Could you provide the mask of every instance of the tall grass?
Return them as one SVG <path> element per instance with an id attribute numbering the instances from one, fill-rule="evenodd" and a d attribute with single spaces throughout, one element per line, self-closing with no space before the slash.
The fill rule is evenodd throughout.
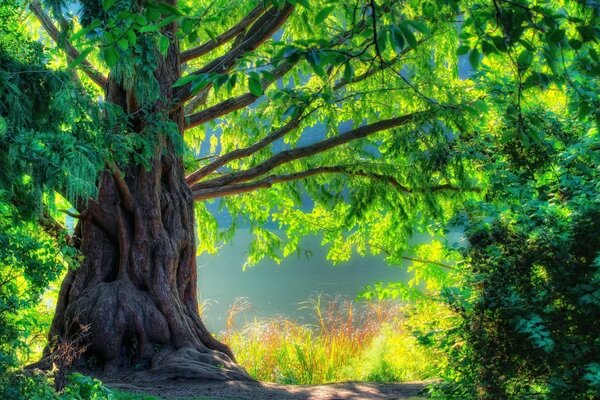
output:
<path id="1" fill-rule="evenodd" d="M 232 307 L 227 319 L 227 331 L 220 337 L 231 346 L 239 362 L 258 380 L 290 384 L 314 384 L 341 381 L 367 381 L 386 382 L 420 380 L 435 377 L 437 355 L 419 345 L 406 328 L 407 318 L 404 306 L 393 301 L 357 302 L 338 297 L 334 298 L 315 296 L 303 305 L 312 311 L 314 324 L 303 324 L 283 318 L 277 318 L 250 323 L 238 328 L 234 325 L 235 311 L 250 307 L 246 301 Z"/>

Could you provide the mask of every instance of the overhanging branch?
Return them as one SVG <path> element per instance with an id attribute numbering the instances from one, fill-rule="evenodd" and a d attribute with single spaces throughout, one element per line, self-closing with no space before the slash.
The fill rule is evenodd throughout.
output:
<path id="1" fill-rule="evenodd" d="M 52 20 L 49 16 L 43 9 L 39 1 L 34 1 L 30 3 L 30 8 L 45 30 L 55 43 L 64 50 L 70 61 L 77 59 L 80 55 L 79 51 L 69 42 L 60 38 L 60 32 L 54 24 Z M 101 87 L 105 86 L 108 80 L 86 60 L 84 59 L 80 64 L 82 70 L 92 81 Z"/>
<path id="2" fill-rule="evenodd" d="M 270 188 L 273 184 L 281 183 L 303 179 L 316 175 L 329 174 L 344 174 L 349 176 L 360 177 L 381 181 L 390 185 L 398 191 L 407 194 L 428 192 L 451 191 L 461 191 L 461 188 L 448 184 L 431 186 L 425 189 L 411 189 L 403 185 L 394 177 L 377 173 L 372 173 L 343 166 L 326 166 L 322 167 L 318 167 L 295 173 L 289 174 L 282 174 L 272 175 L 256 181 L 245 183 L 233 184 L 220 187 L 194 190 L 193 193 L 194 200 L 202 200 L 250 192 L 262 188 Z M 468 189 L 470 192 L 474 189 Z"/>
<path id="3" fill-rule="evenodd" d="M 201 111 L 187 116 L 187 121 L 185 129 L 189 129 L 228 114 L 232 112 L 246 107 L 255 102 L 259 97 L 249 92 L 242 95 L 225 100 Z M 290 62 L 281 65 L 272 72 L 273 78 L 262 80 L 261 84 L 263 91 L 292 69 L 296 62 Z"/>
<path id="4" fill-rule="evenodd" d="M 234 160 L 249 156 L 257 152 L 298 127 L 300 118 L 295 118 L 280 128 L 275 130 L 261 140 L 248 147 L 231 151 L 222 156 L 219 157 L 207 165 L 195 171 L 186 177 L 186 182 L 191 185 L 221 167 Z"/>
<path id="5" fill-rule="evenodd" d="M 201 45 L 185 51 L 180 54 L 180 62 L 184 63 L 204 55 L 235 38 L 236 36 L 241 34 L 259 17 L 265 12 L 265 1 L 260 1 L 258 5 L 252 10 L 241 20 L 234 26 L 214 39 Z"/>
<path id="6" fill-rule="evenodd" d="M 299 159 L 315 155 L 328 150 L 358 139 L 389 129 L 401 126 L 413 122 L 426 115 L 433 112 L 426 109 L 426 111 L 420 111 L 398 117 L 376 122 L 372 124 L 366 125 L 314 144 L 280 152 L 267 160 L 256 166 L 247 170 L 227 174 L 220 177 L 197 183 L 191 187 L 194 192 L 200 189 L 223 187 L 231 184 L 250 180 L 265 174 L 275 168 L 283 164 Z"/>
<path id="7" fill-rule="evenodd" d="M 206 73 L 226 73 L 232 69 L 236 62 L 245 54 L 256 49 L 274 34 L 277 29 L 285 22 L 291 13 L 294 7 L 287 3 L 285 6 L 279 9 L 273 7 L 263 14 L 252 26 L 249 30 L 244 40 L 237 46 L 224 55 L 216 59 L 205 66 L 191 73 L 191 75 L 198 75 Z M 192 83 L 177 88 L 175 95 L 179 105 L 190 99 L 193 95 L 191 91 Z"/>

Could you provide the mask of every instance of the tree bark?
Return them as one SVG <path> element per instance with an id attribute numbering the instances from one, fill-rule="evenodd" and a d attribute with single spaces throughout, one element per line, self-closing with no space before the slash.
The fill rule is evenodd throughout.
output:
<path id="1" fill-rule="evenodd" d="M 118 376 L 132 382 L 154 381 L 163 379 L 190 378 L 203 380 L 250 379 L 244 370 L 236 364 L 231 350 L 209 333 L 198 314 L 193 197 L 186 182 L 182 162 L 166 135 L 159 135 L 154 157 L 146 168 L 133 162 L 123 167 L 123 174 L 114 166 L 99 177 L 99 196 L 84 206 L 76 232 L 81 240 L 80 247 L 84 259 L 81 266 L 68 274 L 62 285 L 44 359 L 37 365 L 50 365 L 61 357 L 59 344 L 73 344 L 85 350 L 71 367 L 105 376 Z M 182 135 L 184 130 L 183 110 L 169 111 L 173 100 L 172 84 L 180 75 L 180 64 L 177 40 L 173 39 L 167 55 L 159 61 L 155 73 L 162 93 L 151 111 L 153 115 L 163 115 L 178 126 Z M 129 92 L 109 77 L 105 90 L 107 101 L 119 105 L 131 116 L 131 126 L 140 134 L 146 123 L 138 112 L 135 93 Z M 174 25 L 167 30 L 176 31 Z"/>

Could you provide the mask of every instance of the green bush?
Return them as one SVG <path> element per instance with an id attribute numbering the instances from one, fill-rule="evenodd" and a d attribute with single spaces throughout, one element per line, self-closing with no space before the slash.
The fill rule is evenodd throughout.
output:
<path id="1" fill-rule="evenodd" d="M 51 376 L 41 373 L 30 373 L 26 374 L 13 372 L 0 378 L 0 398 L 4 400 L 158 400 L 158 398 L 153 396 L 142 394 L 133 394 L 110 389 L 97 379 L 77 373 L 73 373 L 67 377 L 68 383 L 65 388 L 61 393 L 57 393 L 54 389 Z"/>
<path id="2" fill-rule="evenodd" d="M 542 112 L 535 112 L 526 116 L 525 122 L 544 129 L 539 141 L 527 145 L 513 140 L 498 148 L 477 148 L 488 162 L 492 189 L 485 201 L 470 204 L 461 218 L 470 245 L 462 250 L 465 262 L 456 266 L 462 274 L 461 284 L 443 290 L 443 298 L 456 311 L 456 325 L 443 333 L 433 332 L 423 339 L 445 349 L 451 360 L 444 373 L 445 383 L 432 391 L 440 399 L 557 399 L 588 400 L 600 398 L 600 241 L 600 137 L 594 129 Z M 514 127 L 503 127 L 499 133 L 506 134 Z"/>

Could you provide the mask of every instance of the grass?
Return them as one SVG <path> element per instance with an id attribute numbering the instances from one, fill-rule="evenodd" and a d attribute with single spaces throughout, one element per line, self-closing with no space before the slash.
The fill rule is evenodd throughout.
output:
<path id="1" fill-rule="evenodd" d="M 406 328 L 409 319 L 402 304 L 390 301 L 362 302 L 316 296 L 304 305 L 312 310 L 315 324 L 307 325 L 286 319 L 278 318 L 251 323 L 235 329 L 233 310 L 228 317 L 228 329 L 220 338 L 230 345 L 238 360 L 255 379 L 285 384 L 316 384 L 347 381 L 396 382 L 430 379 L 436 377 L 437 355 L 421 346 Z M 233 305 L 232 310 L 241 309 Z"/>

